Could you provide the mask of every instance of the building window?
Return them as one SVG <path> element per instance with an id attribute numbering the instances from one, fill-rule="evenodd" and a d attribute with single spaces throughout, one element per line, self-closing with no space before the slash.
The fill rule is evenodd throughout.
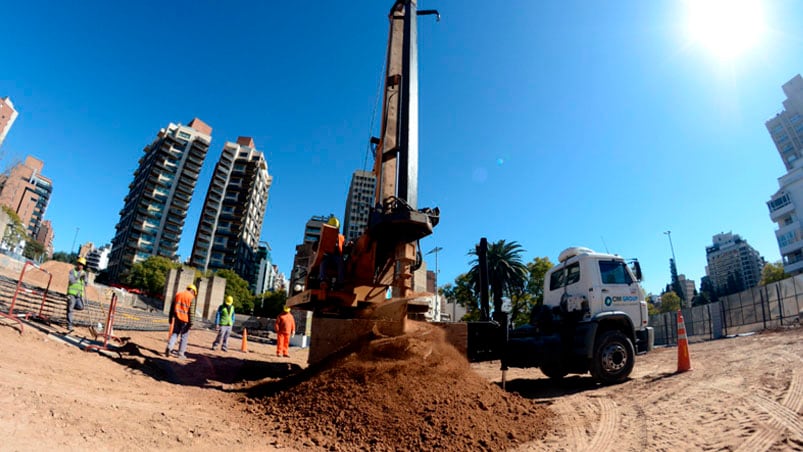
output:
<path id="1" fill-rule="evenodd" d="M 180 137 L 186 139 L 191 139 L 192 137 L 190 134 L 182 131 L 180 131 L 179 134 Z"/>

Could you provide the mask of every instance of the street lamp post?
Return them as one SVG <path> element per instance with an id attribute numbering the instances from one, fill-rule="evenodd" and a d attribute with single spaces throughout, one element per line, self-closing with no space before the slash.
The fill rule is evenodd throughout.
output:
<path id="1" fill-rule="evenodd" d="M 440 304 L 438 286 L 438 275 L 439 271 L 438 266 L 438 253 L 444 249 L 438 246 L 428 252 L 427 255 L 435 253 L 435 309 L 436 313 L 440 313 Z"/>
<path id="2" fill-rule="evenodd" d="M 669 230 L 664 232 L 664 234 L 668 236 L 670 245 L 670 248 L 672 253 L 673 261 L 674 261 L 676 266 L 677 266 L 677 262 L 675 256 L 674 250 L 671 237 L 671 230 Z"/>

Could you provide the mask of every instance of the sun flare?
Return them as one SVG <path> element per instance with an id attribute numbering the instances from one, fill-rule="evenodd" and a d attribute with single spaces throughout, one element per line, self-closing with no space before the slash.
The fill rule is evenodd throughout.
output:
<path id="1" fill-rule="evenodd" d="M 762 0 L 686 0 L 687 17 L 687 34 L 692 43 L 703 48 L 715 58 L 726 60 L 735 59 L 759 45 L 765 31 L 764 12 L 762 6 Z"/>

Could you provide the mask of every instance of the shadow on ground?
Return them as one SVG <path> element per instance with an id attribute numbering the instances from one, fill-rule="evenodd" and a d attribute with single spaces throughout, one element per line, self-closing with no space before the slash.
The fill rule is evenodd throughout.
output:
<path id="1" fill-rule="evenodd" d="M 183 385 L 219 389 L 229 391 L 239 391 L 247 389 L 254 384 L 283 379 L 301 371 L 301 366 L 292 363 L 268 362 L 248 359 L 247 354 L 243 357 L 211 355 L 200 353 L 187 353 L 187 359 L 169 358 L 160 355 L 158 351 L 142 347 L 132 342 L 113 349 L 117 356 L 105 355 L 116 362 L 157 380 Z"/>

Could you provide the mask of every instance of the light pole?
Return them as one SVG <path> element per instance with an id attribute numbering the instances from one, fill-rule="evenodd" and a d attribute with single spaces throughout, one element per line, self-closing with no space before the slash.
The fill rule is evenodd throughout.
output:
<path id="1" fill-rule="evenodd" d="M 438 266 L 438 253 L 444 249 L 437 246 L 428 252 L 427 255 L 435 253 L 435 309 L 436 313 L 440 314 L 440 305 L 438 289 L 438 275 L 439 271 Z M 438 321 L 440 320 L 438 317 Z"/>
<path id="2" fill-rule="evenodd" d="M 675 265 L 677 265 L 677 261 L 676 260 L 672 242 L 671 235 L 671 230 L 669 230 L 664 232 L 664 234 L 668 236 L 670 245 L 670 247 L 672 254 L 673 261 L 675 262 Z"/>
<path id="3" fill-rule="evenodd" d="M 80 229 L 79 227 L 76 227 L 76 229 L 73 242 L 70 250 L 72 253 L 75 248 L 75 246 L 77 238 L 78 233 Z"/>

